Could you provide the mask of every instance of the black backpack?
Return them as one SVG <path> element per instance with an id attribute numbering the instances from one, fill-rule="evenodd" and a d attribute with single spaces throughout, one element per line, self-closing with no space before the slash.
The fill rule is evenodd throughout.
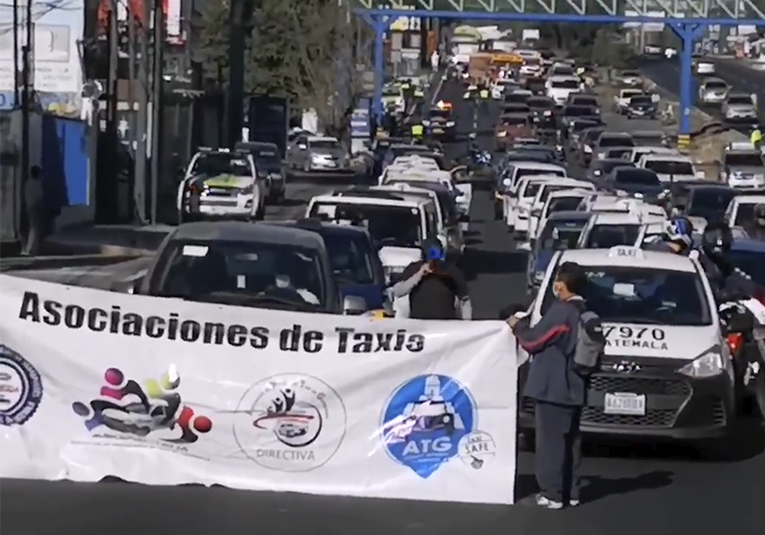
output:
<path id="1" fill-rule="evenodd" d="M 573 370 L 582 375 L 589 375 L 598 370 L 606 345 L 606 340 L 601 320 L 599 316 L 594 312 L 586 308 L 583 302 L 580 306 L 577 302 L 579 312 L 579 316 L 577 336 L 575 350 L 573 360 Z"/>

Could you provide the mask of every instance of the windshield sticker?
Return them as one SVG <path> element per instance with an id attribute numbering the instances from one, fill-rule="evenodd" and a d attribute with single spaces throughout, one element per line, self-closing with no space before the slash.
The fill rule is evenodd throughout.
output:
<path id="1" fill-rule="evenodd" d="M 193 245 L 184 245 L 182 252 L 182 256 L 199 257 L 205 257 L 209 251 L 209 247 L 205 246 Z"/>
<path id="2" fill-rule="evenodd" d="M 237 288 L 240 289 L 246 289 L 246 279 L 245 275 L 243 275 L 239 274 L 238 276 L 237 274 Z"/>
<path id="3" fill-rule="evenodd" d="M 606 339 L 607 347 L 632 348 L 638 348 L 656 351 L 667 351 L 668 347 L 665 341 L 666 334 L 663 328 L 619 326 L 612 325 L 608 326 L 604 325 L 603 329 Z"/>
<path id="4" fill-rule="evenodd" d="M 615 295 L 623 297 L 632 298 L 636 296 L 635 290 L 635 286 L 633 284 L 623 283 L 615 283 L 612 290 Z"/>

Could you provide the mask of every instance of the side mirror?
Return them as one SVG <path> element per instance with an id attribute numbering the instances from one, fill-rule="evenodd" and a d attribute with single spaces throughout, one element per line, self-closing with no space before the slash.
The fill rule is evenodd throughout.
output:
<path id="1" fill-rule="evenodd" d="M 366 301 L 362 298 L 358 296 L 345 296 L 343 300 L 343 313 L 346 315 L 360 315 L 367 311 L 367 306 Z"/>

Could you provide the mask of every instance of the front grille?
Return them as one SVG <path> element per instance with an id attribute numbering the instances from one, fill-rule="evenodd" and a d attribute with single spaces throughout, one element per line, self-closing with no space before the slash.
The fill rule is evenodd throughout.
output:
<path id="1" fill-rule="evenodd" d="M 684 380 L 658 379 L 654 379 L 626 376 L 620 377 L 616 376 L 598 375 L 593 375 L 590 381 L 589 390 L 597 392 L 608 393 L 630 393 L 650 395 L 677 395 L 688 396 L 692 392 L 690 387 Z"/>
<path id="2" fill-rule="evenodd" d="M 201 206 L 213 206 L 236 207 L 237 205 L 237 198 L 229 199 L 208 199 L 210 198 L 203 200 L 200 203 Z"/>
<path id="3" fill-rule="evenodd" d="M 672 409 L 647 409 L 646 414 L 641 416 L 631 415 L 623 415 L 605 414 L 602 408 L 594 407 L 585 407 L 582 413 L 582 421 L 589 424 L 646 427 L 670 427 L 673 425 L 677 411 Z"/>

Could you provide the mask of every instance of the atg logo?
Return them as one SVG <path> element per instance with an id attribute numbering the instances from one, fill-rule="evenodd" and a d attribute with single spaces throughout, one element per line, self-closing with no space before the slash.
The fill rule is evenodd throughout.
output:
<path id="1" fill-rule="evenodd" d="M 196 415 L 194 409 L 184 404 L 180 394 L 176 391 L 180 384 L 180 378 L 174 366 L 158 379 L 146 379 L 142 384 L 132 379 L 128 379 L 120 369 L 114 368 L 107 369 L 104 374 L 105 385 L 100 388 L 100 396 L 86 404 L 78 401 L 72 404 L 73 412 L 85 419 L 85 428 L 97 434 L 100 428 L 136 438 L 141 438 L 159 430 L 168 430 L 176 432 L 170 439 L 158 435 L 159 440 L 175 444 L 191 444 L 199 440 L 199 435 L 209 432 L 212 428 L 212 422 L 208 417 Z"/>
<path id="2" fill-rule="evenodd" d="M 470 392 L 456 380 L 444 375 L 423 375 L 414 378 L 399 386 L 389 399 L 382 418 L 382 425 L 386 450 L 395 461 L 409 468 L 422 478 L 427 478 L 457 455 L 472 469 L 480 469 L 495 453 L 496 447 L 490 434 L 478 430 L 478 415 L 477 406 Z"/>

